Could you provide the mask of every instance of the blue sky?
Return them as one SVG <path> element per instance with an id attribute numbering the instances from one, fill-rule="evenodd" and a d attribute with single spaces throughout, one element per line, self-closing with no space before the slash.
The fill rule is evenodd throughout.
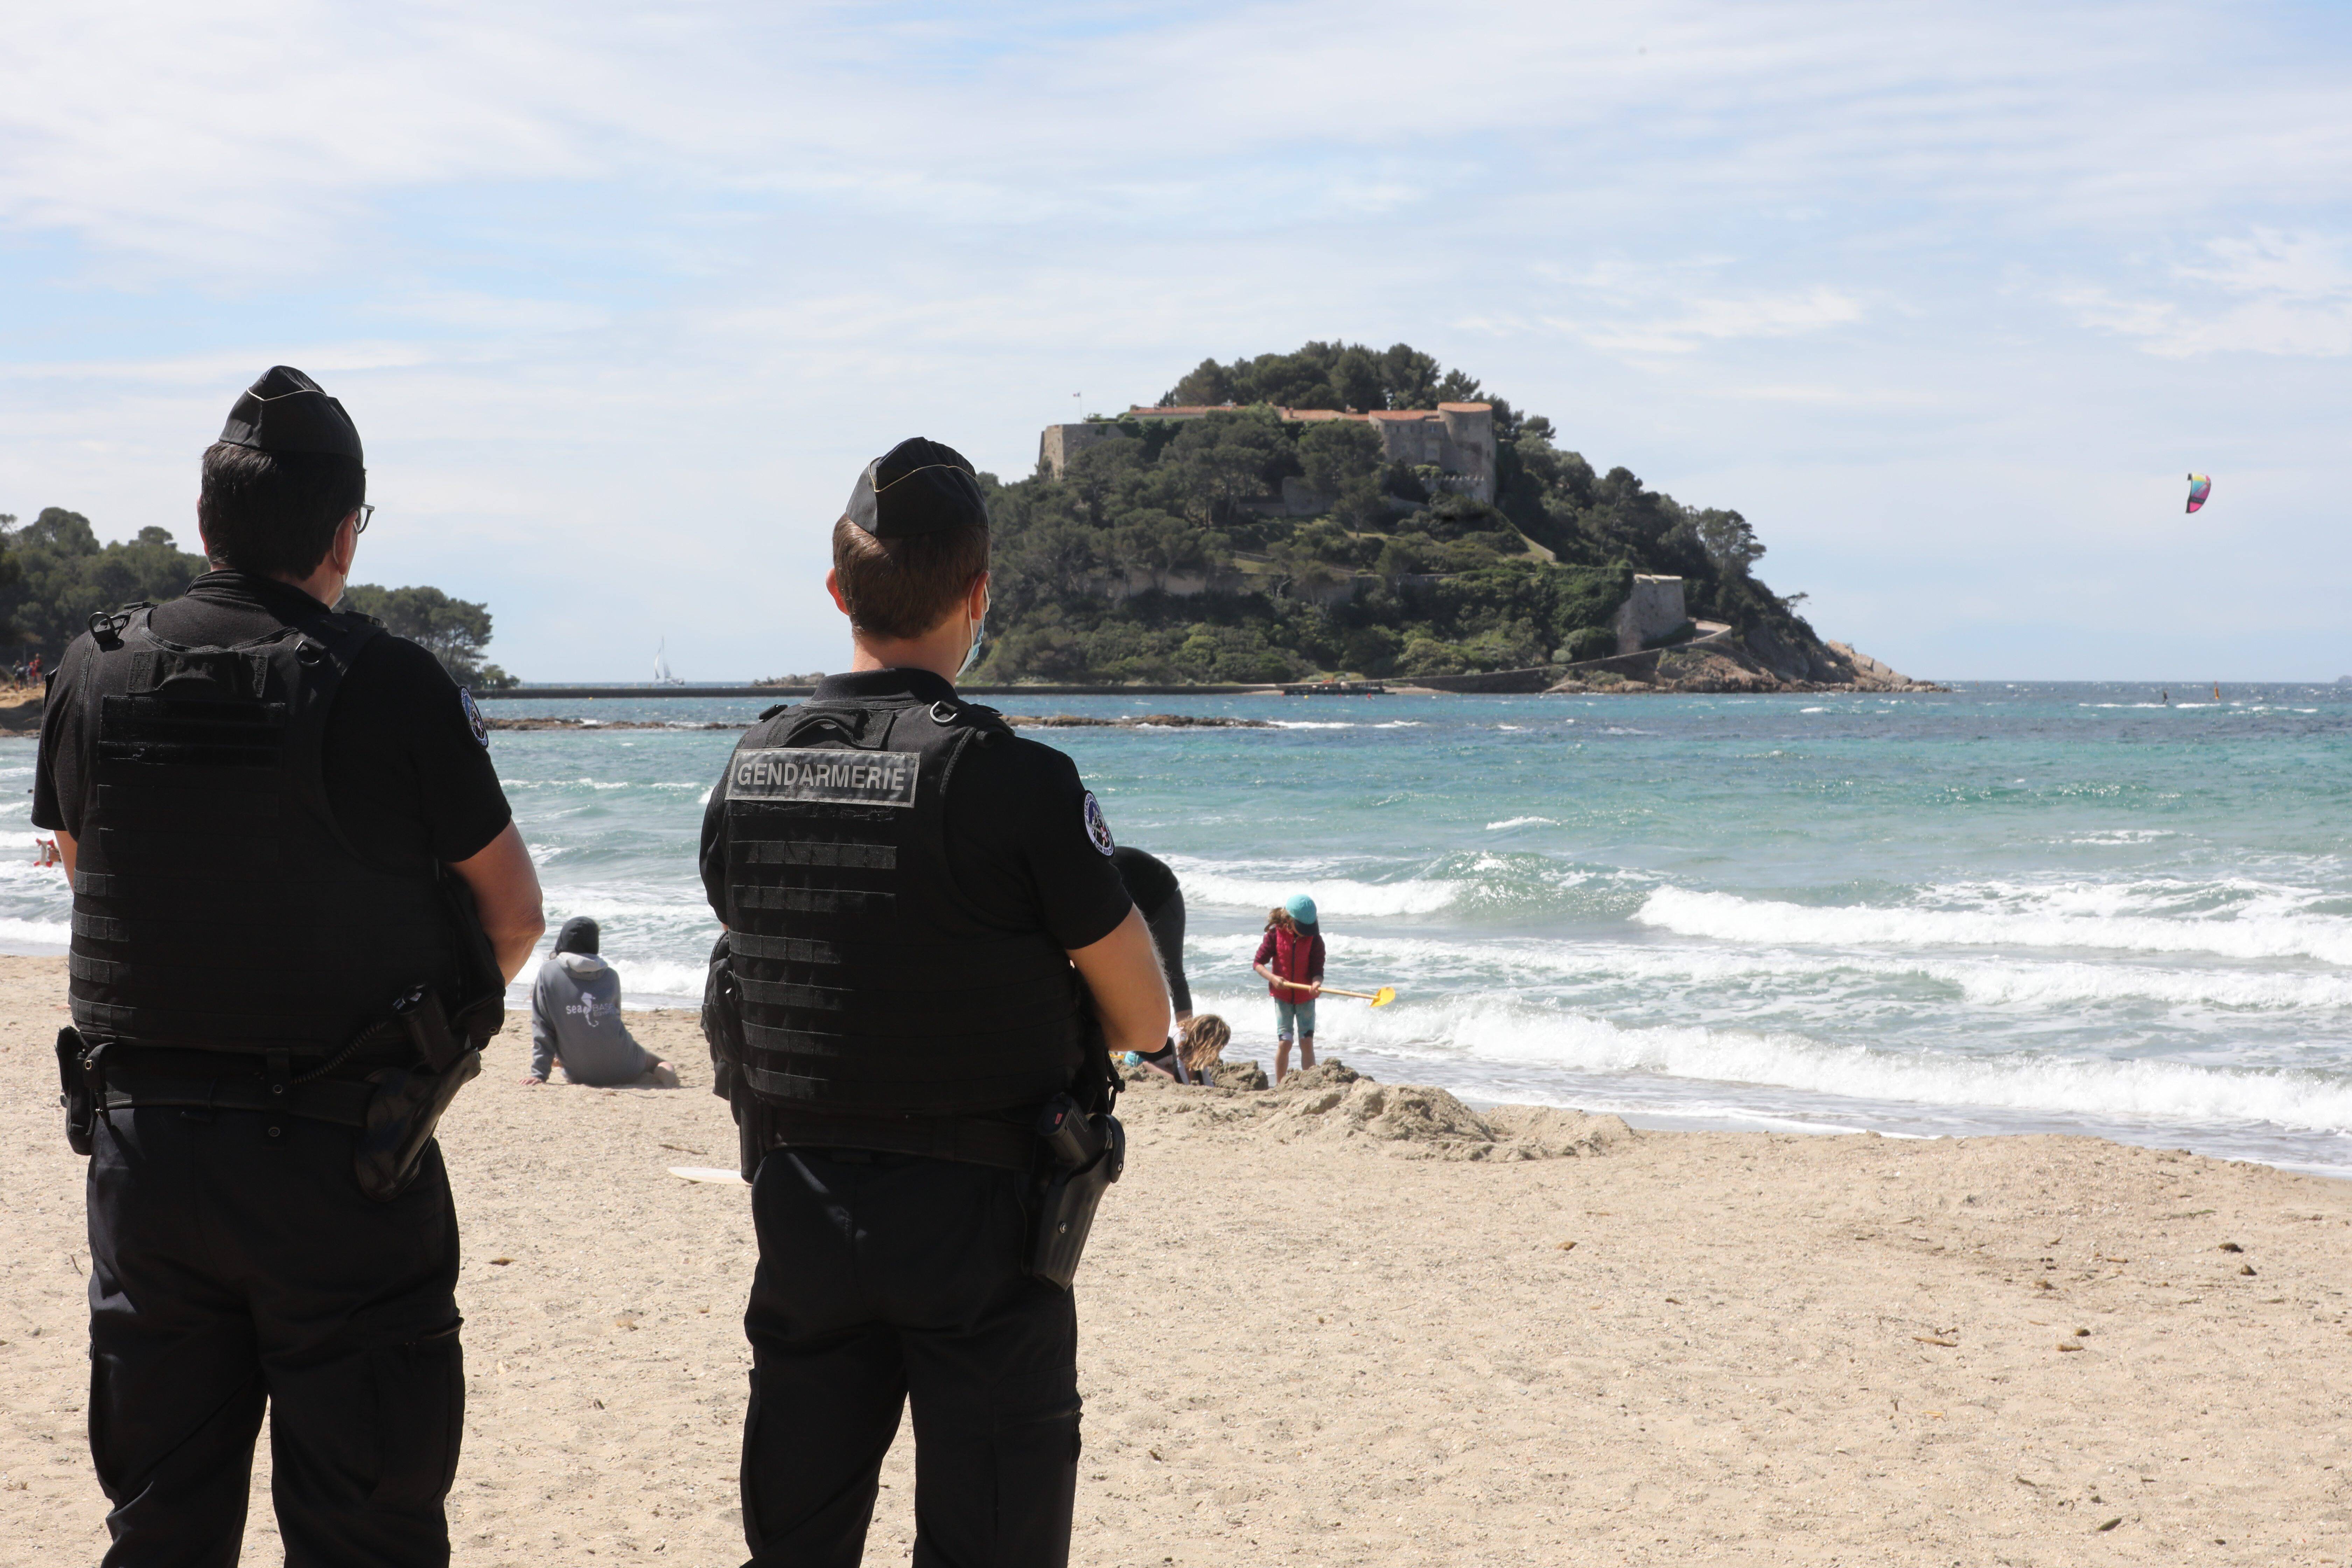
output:
<path id="1" fill-rule="evenodd" d="M 194 466 L 239 386 L 278 361 L 318 374 L 362 422 L 378 514 L 358 574 L 488 600 L 499 627 L 492 657 L 529 679 L 640 679 L 660 637 L 686 678 L 730 679 L 841 664 L 841 624 L 819 588 L 826 531 L 863 461 L 910 433 L 948 440 L 1007 479 L 1029 472 L 1044 423 L 1156 397 L 1192 363 L 1328 338 L 1413 343 L 1558 426 L 1564 443 L 1693 503 L 1741 509 L 1770 548 L 1759 571 L 1817 625 L 1915 675 L 1957 678 L 2329 679 L 2352 670 L 2345 497 L 2352 493 L 2352 7 L 2271 5 L 988 5 L 119 4 L 100 0 L 14 33 L 0 79 L 0 511 L 70 506 L 118 538 L 159 521 L 192 543 Z M 2215 475 L 2214 502 L 2182 514 L 2189 469 Z"/>

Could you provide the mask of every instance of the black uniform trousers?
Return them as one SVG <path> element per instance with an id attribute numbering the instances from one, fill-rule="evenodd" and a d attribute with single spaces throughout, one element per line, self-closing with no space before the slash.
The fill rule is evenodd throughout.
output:
<path id="1" fill-rule="evenodd" d="M 1073 1297 L 1024 1272 L 1027 1176 L 1007 1170 L 897 1154 L 779 1149 L 760 1164 L 751 1199 L 761 1256 L 745 1324 L 755 1354 L 742 1461 L 743 1515 L 751 1568 L 856 1568 L 877 1493 L 879 1469 L 911 1396 L 917 1475 L 914 1568 L 1057 1568 L 1067 1562 L 1079 1441 Z"/>
<path id="2" fill-rule="evenodd" d="M 89 1434 L 100 1481 L 110 1502 L 109 1568 L 208 1568 L 237 1562 L 256 1442 L 267 1400 L 271 1415 L 274 1504 L 289 1568 L 440 1568 L 450 1556 L 443 1503 L 457 1465 L 465 1396 L 454 1290 L 459 1263 L 456 1216 L 437 1145 L 428 1146 L 416 1181 L 395 1201 L 379 1205 L 360 1194 L 352 1172 L 353 1128 L 289 1118 L 270 1140 L 261 1112 L 145 1108 L 114 1110 L 97 1126 L 88 1179 L 92 1354 Z"/>

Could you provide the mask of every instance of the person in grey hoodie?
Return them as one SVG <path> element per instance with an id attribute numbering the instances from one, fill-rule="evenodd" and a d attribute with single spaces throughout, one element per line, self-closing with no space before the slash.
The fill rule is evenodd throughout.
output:
<path id="1" fill-rule="evenodd" d="M 638 1046 L 623 1021 L 618 973 L 597 954 L 601 933 L 594 920 L 574 916 L 562 926 L 553 952 L 541 966 L 532 992 L 532 1059 L 525 1086 L 544 1084 L 554 1063 L 561 1060 L 569 1082 L 594 1087 L 636 1084 L 675 1088 L 679 1082 L 672 1067 Z"/>

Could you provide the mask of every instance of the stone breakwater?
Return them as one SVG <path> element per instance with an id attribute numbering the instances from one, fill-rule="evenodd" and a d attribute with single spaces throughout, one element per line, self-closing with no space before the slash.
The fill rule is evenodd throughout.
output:
<path id="1" fill-rule="evenodd" d="M 1109 718 L 1066 714 L 1049 715 L 1004 715 L 1006 722 L 1016 727 L 1155 729 L 1229 728 L 1265 729 L 1277 727 L 1266 721 L 1224 716 L 1165 714 Z M 572 717 L 537 716 L 520 718 L 488 718 L 483 722 L 492 731 L 588 732 L 615 731 L 741 731 L 750 728 L 749 721 L 600 721 Z M 33 726 L 37 729 L 38 709 L 33 709 Z"/>
<path id="2" fill-rule="evenodd" d="M 1269 721 L 1245 718 L 1165 713 L 1129 717 L 1105 718 L 1064 713 L 1047 716 L 1004 714 L 1005 721 L 1016 727 L 1065 728 L 1233 728 L 1263 729 L 1278 727 Z"/>

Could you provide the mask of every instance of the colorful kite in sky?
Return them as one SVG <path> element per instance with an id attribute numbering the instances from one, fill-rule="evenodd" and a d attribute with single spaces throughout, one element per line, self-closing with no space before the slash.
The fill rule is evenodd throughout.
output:
<path id="1" fill-rule="evenodd" d="M 2191 472 L 2188 476 L 2189 487 L 2186 510 L 2189 513 L 2196 513 L 2205 503 L 2210 493 L 2211 482 L 2210 476 Z"/>

